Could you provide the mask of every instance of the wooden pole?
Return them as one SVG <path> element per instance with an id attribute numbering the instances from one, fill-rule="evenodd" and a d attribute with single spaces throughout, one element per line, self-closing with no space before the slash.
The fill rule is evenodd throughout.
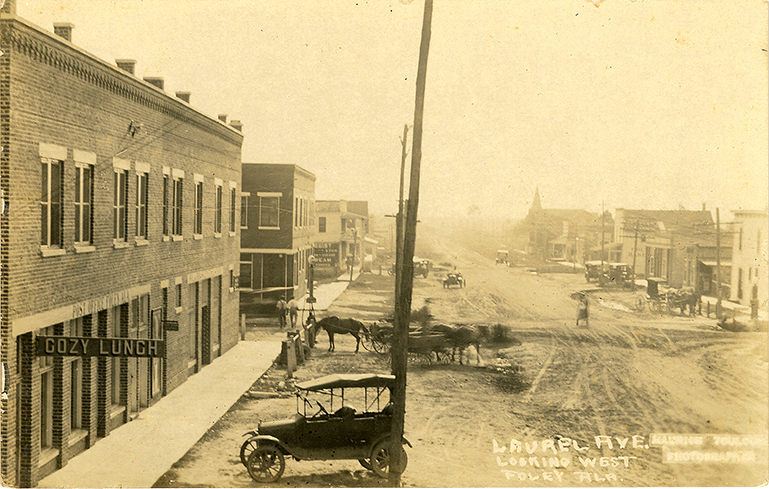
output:
<path id="1" fill-rule="evenodd" d="M 404 189 L 405 165 L 407 153 L 406 149 L 407 141 L 408 125 L 404 123 L 404 130 L 402 142 L 401 167 L 400 172 L 399 206 L 396 218 L 396 263 L 395 300 L 397 309 L 397 303 L 400 296 L 400 278 L 402 274 L 403 248 L 404 214 Z"/>
<path id="2" fill-rule="evenodd" d="M 635 278 L 636 272 L 636 267 L 637 245 L 639 229 L 639 220 L 637 220 L 636 224 L 634 240 L 633 256 L 632 279 L 632 291 L 635 292 L 636 288 Z"/>
<path id="3" fill-rule="evenodd" d="M 721 291 L 721 258 L 720 235 L 721 235 L 720 228 L 720 217 L 719 208 L 716 208 L 716 280 L 716 296 L 717 300 L 716 305 L 716 318 L 721 319 L 722 306 Z"/>
<path id="4" fill-rule="evenodd" d="M 397 299 L 392 352 L 392 370 L 396 380 L 391 394 L 394 408 L 390 444 L 390 462 L 389 481 L 393 487 L 400 487 L 402 466 L 401 455 L 405 416 L 408 338 L 413 281 L 413 259 L 415 244 L 419 196 L 422 134 L 426 73 L 431 32 L 431 21 L 433 0 L 425 0 L 416 85 L 414 124 L 408 210 L 406 217 L 406 227 L 404 239 L 403 264 L 400 294 Z"/>

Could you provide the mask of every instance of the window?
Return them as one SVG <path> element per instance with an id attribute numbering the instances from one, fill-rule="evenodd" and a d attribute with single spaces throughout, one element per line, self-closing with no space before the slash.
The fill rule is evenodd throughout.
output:
<path id="1" fill-rule="evenodd" d="M 41 449 L 52 448 L 53 442 L 53 396 L 54 392 L 53 385 L 53 356 L 38 356 L 40 376 L 40 426 L 41 434 L 40 439 L 41 445 Z M 44 336 L 54 336 L 54 325 L 40 330 L 39 335 Z"/>
<path id="2" fill-rule="evenodd" d="M 326 231 L 326 217 L 322 216 L 318 217 L 318 225 L 319 233 L 325 233 Z"/>
<path id="3" fill-rule="evenodd" d="M 234 271 L 235 270 L 231 269 L 229 270 L 230 278 L 230 283 L 229 287 L 231 291 L 235 289 L 236 287 Z"/>
<path id="4" fill-rule="evenodd" d="M 147 207 L 148 199 L 148 173 L 137 173 L 136 178 L 136 187 L 137 191 L 136 198 L 136 237 L 140 239 L 147 239 L 148 223 Z"/>
<path id="5" fill-rule="evenodd" d="M 294 227 L 298 227 L 299 225 L 299 218 L 300 220 L 299 211 L 299 197 L 295 197 L 294 200 Z"/>
<path id="6" fill-rule="evenodd" d="M 62 187 L 63 161 L 49 158 L 42 157 L 41 163 L 41 245 L 50 248 L 62 248 L 62 223 L 63 219 L 62 212 Z"/>
<path id="7" fill-rule="evenodd" d="M 178 308 L 182 307 L 182 284 L 178 282 L 175 286 L 176 299 L 175 300 L 175 307 Z"/>
<path id="8" fill-rule="evenodd" d="M 241 215 L 240 224 L 241 228 L 247 228 L 248 222 L 248 201 L 249 195 L 241 195 Z"/>
<path id="9" fill-rule="evenodd" d="M 114 183 L 113 190 L 114 194 L 113 205 L 113 239 L 116 241 L 125 241 L 127 233 L 127 195 L 128 191 L 127 170 L 116 169 L 114 176 Z"/>
<path id="10" fill-rule="evenodd" d="M 174 178 L 173 182 L 172 217 L 172 234 L 176 236 L 182 236 L 182 223 L 183 201 L 183 178 Z"/>
<path id="11" fill-rule="evenodd" d="M 738 248 L 741 252 L 742 249 L 743 241 L 743 230 L 742 226 L 739 230 L 739 235 Z"/>
<path id="12" fill-rule="evenodd" d="M 252 270 L 253 266 L 252 259 L 252 255 L 248 254 L 241 254 L 240 268 L 239 283 L 239 288 L 252 289 Z"/>
<path id="13" fill-rule="evenodd" d="M 214 231 L 214 233 L 221 235 L 222 230 L 222 206 L 223 192 L 221 183 L 217 184 L 215 187 L 216 194 L 215 197 L 216 201 L 215 202 Z"/>
<path id="14" fill-rule="evenodd" d="M 236 206 L 236 189 L 233 187 L 231 190 L 230 214 L 230 226 L 229 231 L 233 233 L 237 230 L 235 228 Z"/>
<path id="15" fill-rule="evenodd" d="M 90 244 L 92 241 L 92 231 L 93 227 L 92 216 L 93 190 L 93 166 L 91 165 L 76 163 L 75 193 L 75 243 Z"/>
<path id="16" fill-rule="evenodd" d="M 194 228 L 193 233 L 195 234 L 202 235 L 202 228 L 203 220 L 202 216 L 203 212 L 203 181 L 196 181 L 195 188 L 195 196 L 194 219 Z"/>
<path id="17" fill-rule="evenodd" d="M 73 357 L 70 362 L 70 372 L 71 376 L 70 391 L 70 424 L 71 430 L 82 429 L 82 385 L 83 381 L 82 368 L 82 359 L 78 357 Z M 83 318 L 81 317 L 70 321 L 70 327 L 69 336 L 79 337 L 83 337 Z"/>
<path id="18" fill-rule="evenodd" d="M 170 176 L 167 174 L 163 174 L 163 183 L 162 210 L 163 214 L 162 219 L 162 233 L 165 237 L 169 235 L 169 227 L 168 223 L 169 211 L 169 190 L 170 181 L 169 183 Z"/>
<path id="19" fill-rule="evenodd" d="M 279 228 L 279 210 L 280 196 L 259 196 L 259 226 L 262 228 Z"/>

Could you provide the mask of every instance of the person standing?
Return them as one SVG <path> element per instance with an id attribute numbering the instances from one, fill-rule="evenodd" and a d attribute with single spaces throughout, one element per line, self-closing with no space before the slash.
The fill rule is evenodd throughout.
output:
<path id="1" fill-rule="evenodd" d="M 289 314 L 291 327 L 293 329 L 297 328 L 296 327 L 298 315 L 298 305 L 299 307 L 298 301 L 296 297 L 293 297 L 288 303 Z"/>
<path id="2" fill-rule="evenodd" d="M 584 327 L 589 327 L 588 321 L 589 311 L 589 307 L 587 294 L 580 294 L 578 305 L 576 326 L 580 326 L 581 319 L 584 323 Z"/>
<path id="3" fill-rule="evenodd" d="M 277 312 L 279 321 L 280 329 L 284 329 L 286 325 L 286 316 L 288 308 L 287 304 L 285 301 L 285 297 L 282 295 L 277 303 Z"/>

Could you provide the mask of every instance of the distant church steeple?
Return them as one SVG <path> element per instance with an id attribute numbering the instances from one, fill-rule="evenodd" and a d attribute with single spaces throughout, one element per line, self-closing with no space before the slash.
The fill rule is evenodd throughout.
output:
<path id="1" fill-rule="evenodd" d="M 537 211 L 542 210 L 540 195 L 537 186 L 535 193 L 534 199 L 531 208 L 532 211 Z"/>

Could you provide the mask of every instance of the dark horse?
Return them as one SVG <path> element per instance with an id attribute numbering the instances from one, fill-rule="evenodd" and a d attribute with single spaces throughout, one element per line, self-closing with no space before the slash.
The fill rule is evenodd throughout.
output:
<path id="1" fill-rule="evenodd" d="M 448 344 L 452 350 L 451 356 L 453 362 L 457 353 L 459 353 L 459 363 L 463 364 L 463 355 L 469 346 L 474 346 L 477 354 L 477 364 L 482 363 L 480 352 L 480 342 L 489 334 L 484 326 L 453 325 L 437 324 L 430 327 L 430 332 L 443 334 L 448 339 Z"/>
<path id="2" fill-rule="evenodd" d="M 335 316 L 328 316 L 316 322 L 314 318 L 308 318 L 308 323 L 313 323 L 313 335 L 317 337 L 317 331 L 321 328 L 327 332 L 329 339 L 329 352 L 335 351 L 334 334 L 351 334 L 357 341 L 355 352 L 359 351 L 361 339 L 360 335 L 362 331 L 365 335 L 368 331 L 363 323 L 351 318 L 345 319 L 341 319 Z"/>

